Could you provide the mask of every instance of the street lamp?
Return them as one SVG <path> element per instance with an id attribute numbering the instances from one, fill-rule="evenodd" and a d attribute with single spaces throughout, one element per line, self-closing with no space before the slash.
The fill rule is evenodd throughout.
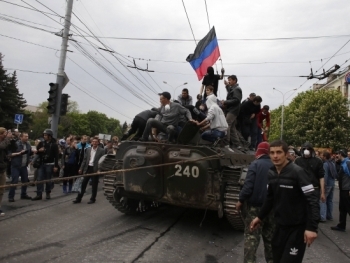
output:
<path id="1" fill-rule="evenodd" d="M 173 100 L 174 102 L 175 98 L 176 89 L 180 87 L 189 84 L 186 82 L 176 87 L 175 88 L 165 81 L 163 81 L 163 83 L 169 85 L 174 91 L 173 96 Z"/>
<path id="2" fill-rule="evenodd" d="M 282 106 L 281 121 L 281 132 L 280 139 L 283 140 L 283 131 L 284 115 L 284 99 L 286 94 L 292 91 L 298 90 L 295 87 L 294 89 L 284 92 L 284 93 L 281 91 L 275 88 L 272 89 L 275 90 L 281 93 L 282 95 L 283 100 L 282 101 Z"/>

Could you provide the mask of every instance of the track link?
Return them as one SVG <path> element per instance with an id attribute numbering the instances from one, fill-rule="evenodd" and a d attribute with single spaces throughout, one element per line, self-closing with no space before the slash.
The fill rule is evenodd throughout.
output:
<path id="1" fill-rule="evenodd" d="M 240 230 L 244 230 L 245 224 L 244 226 L 244 221 L 241 214 L 237 212 L 236 208 L 236 204 L 239 200 L 240 187 L 239 182 L 243 167 L 236 168 L 225 168 L 222 173 L 223 177 L 223 182 L 225 183 L 224 200 L 224 213 L 226 217 L 230 223 L 235 229 Z"/>

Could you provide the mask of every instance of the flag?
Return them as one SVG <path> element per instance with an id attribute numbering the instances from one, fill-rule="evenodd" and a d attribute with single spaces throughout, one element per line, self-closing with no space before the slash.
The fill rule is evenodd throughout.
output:
<path id="1" fill-rule="evenodd" d="M 190 63 L 192 67 L 195 71 L 200 81 L 207 72 L 207 68 L 215 63 L 220 56 L 220 53 L 216 35 L 215 29 L 216 28 L 212 27 L 208 34 L 201 40 L 199 42 L 193 54 L 188 55 L 186 61 Z"/>

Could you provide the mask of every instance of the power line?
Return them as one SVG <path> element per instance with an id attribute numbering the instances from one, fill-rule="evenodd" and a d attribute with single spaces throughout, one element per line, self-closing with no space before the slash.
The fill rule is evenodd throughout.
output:
<path id="1" fill-rule="evenodd" d="M 86 73 L 91 77 L 93 78 L 102 85 L 106 87 L 106 88 L 114 93 L 128 102 L 141 109 L 144 109 L 142 108 L 130 101 L 124 97 L 119 93 L 116 92 L 110 88 L 106 85 L 104 84 L 91 74 L 82 67 L 77 63 L 75 61 L 68 57 L 69 61 L 70 60 L 79 67 Z"/>
<path id="2" fill-rule="evenodd" d="M 328 35 L 326 36 L 315 36 L 297 37 L 293 37 L 261 38 L 238 38 L 222 39 L 218 39 L 218 41 L 273 41 L 294 40 L 308 40 L 315 39 L 332 38 L 336 38 L 349 37 L 350 35 Z M 128 37 L 124 37 L 104 36 L 95 36 L 102 39 L 112 39 L 123 40 L 144 41 L 165 41 L 186 42 L 190 42 L 194 40 L 197 41 L 196 39 L 191 39 L 169 38 L 148 38 Z M 94 36 L 87 35 L 83 35 L 79 37 L 85 37 L 89 38 Z"/>
<path id="3" fill-rule="evenodd" d="M 0 36 L 12 39 L 26 43 L 38 46 L 49 49 L 57 51 L 60 51 L 57 49 L 45 46 L 31 42 L 27 41 L 12 37 L 1 34 L 0 35 Z"/>
<path id="4" fill-rule="evenodd" d="M 13 3 L 7 2 L 9 1 L 0 0 L 2 2 L 13 5 L 24 8 L 30 10 L 43 13 L 54 16 L 59 16 L 59 15 L 46 12 L 38 10 L 38 9 L 29 8 L 25 6 L 20 5 Z"/>
<path id="5" fill-rule="evenodd" d="M 5 22 L 10 22 L 20 25 L 28 27 L 39 30 L 53 34 L 55 33 L 55 32 L 35 26 L 23 23 L 19 21 L 14 20 L 3 16 L 0 16 L 0 20 L 7 21 Z"/>
<path id="6" fill-rule="evenodd" d="M 197 44 L 197 42 L 195 38 L 191 23 L 190 24 L 190 20 L 185 6 L 184 1 L 185 0 L 182 0 L 182 5 L 183 3 L 184 10 L 186 14 L 189 25 L 193 36 L 193 41 L 194 39 L 196 46 Z M 137 39 L 140 40 L 142 39 Z"/>
<path id="7" fill-rule="evenodd" d="M 59 30 L 61 29 L 53 27 L 46 25 L 42 24 L 27 20 L 12 16 L 4 14 L 1 14 L 0 12 L 0 15 L 9 17 L 23 21 L 39 25 L 50 28 L 57 29 L 55 30 Z"/>
<path id="8" fill-rule="evenodd" d="M 112 107 L 108 105 L 103 101 L 100 99 L 95 95 L 94 94 L 92 95 L 88 92 L 82 88 L 79 87 L 71 81 L 70 84 L 72 85 L 87 95 L 93 99 L 97 101 L 103 105 L 114 111 L 123 116 L 131 120 L 132 118 L 120 112 Z"/>
<path id="9" fill-rule="evenodd" d="M 6 70 L 11 70 L 24 72 L 31 73 L 44 74 L 48 74 L 57 75 L 56 73 L 48 72 L 42 72 L 27 70 L 19 69 L 7 68 L 3 68 Z"/>

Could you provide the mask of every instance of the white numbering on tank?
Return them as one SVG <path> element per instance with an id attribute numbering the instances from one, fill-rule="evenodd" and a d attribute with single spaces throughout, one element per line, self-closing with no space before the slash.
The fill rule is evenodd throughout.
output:
<path id="1" fill-rule="evenodd" d="M 199 170 L 198 166 L 191 166 L 193 167 L 187 166 L 183 169 L 183 167 L 181 165 L 177 164 L 176 166 L 175 164 L 176 173 L 175 171 L 175 176 L 180 176 L 184 175 L 188 177 L 193 176 L 191 177 L 198 178 L 199 174 Z"/>

